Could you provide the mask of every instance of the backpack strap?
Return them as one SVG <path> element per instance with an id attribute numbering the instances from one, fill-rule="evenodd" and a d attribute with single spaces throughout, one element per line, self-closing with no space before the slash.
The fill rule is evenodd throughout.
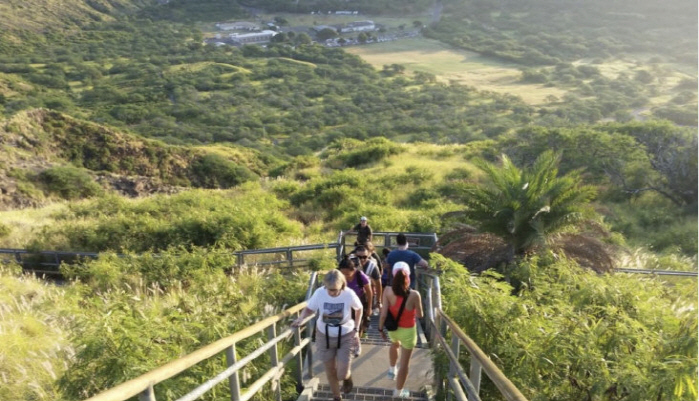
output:
<path id="1" fill-rule="evenodd" d="M 399 323 L 400 319 L 405 307 L 407 300 L 410 295 L 410 289 L 408 289 L 408 293 L 405 295 L 400 307 L 396 320 L 397 324 Z"/>

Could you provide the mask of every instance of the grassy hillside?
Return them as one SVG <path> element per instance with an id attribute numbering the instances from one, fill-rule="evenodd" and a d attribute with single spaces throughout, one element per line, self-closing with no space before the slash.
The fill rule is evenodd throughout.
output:
<path id="1" fill-rule="evenodd" d="M 266 174 L 275 161 L 252 150 L 233 146 L 185 147 L 168 145 L 100 125 L 73 118 L 57 112 L 44 109 L 35 109 L 18 114 L 0 124 L 0 154 L 3 161 L 0 168 L 4 188 L 1 200 L 4 209 L 44 203 L 49 200 L 59 198 L 70 199 L 96 195 L 101 191 L 94 181 L 100 182 L 105 189 L 114 189 L 130 195 L 140 195 L 156 192 L 171 192 L 179 187 L 227 188 Z"/>

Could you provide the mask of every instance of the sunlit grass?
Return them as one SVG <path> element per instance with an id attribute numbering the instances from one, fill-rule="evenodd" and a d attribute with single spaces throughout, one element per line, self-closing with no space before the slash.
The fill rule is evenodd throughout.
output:
<path id="1" fill-rule="evenodd" d="M 67 330 L 70 323 L 72 314 L 69 310 L 76 307 L 75 299 L 71 300 L 63 288 L 42 282 L 30 276 L 18 277 L 8 273 L 6 269 L 0 266 L 0 400 L 54 400 L 59 398 L 56 381 L 67 368 L 74 351 L 68 339 L 69 334 Z"/>
<path id="2" fill-rule="evenodd" d="M 39 231 L 43 227 L 52 225 L 55 221 L 52 216 L 56 213 L 66 209 L 67 205 L 63 203 L 56 203 L 40 208 L 30 208 L 18 210 L 0 211 L 0 221 L 11 229 L 11 233 L 8 237 L 0 238 L 0 247 L 7 248 L 24 248 L 35 232 Z"/>
<path id="3" fill-rule="evenodd" d="M 521 97 L 525 102 L 532 104 L 543 104 L 548 96 L 562 97 L 567 91 L 559 88 L 549 87 L 538 84 L 524 84 L 519 82 L 521 75 L 520 67 L 514 64 L 500 62 L 495 59 L 482 56 L 477 53 L 453 48 L 438 41 L 424 38 L 412 38 L 363 46 L 347 47 L 346 51 L 359 56 L 379 70 L 383 69 L 383 65 L 400 64 L 405 66 L 407 72 L 413 73 L 417 71 L 427 72 L 435 75 L 439 79 L 446 82 L 453 81 L 485 91 L 510 94 Z"/>
<path id="4" fill-rule="evenodd" d="M 690 271 L 697 271 L 697 256 L 689 257 L 672 254 L 666 255 L 659 255 L 640 248 L 638 248 L 630 252 L 623 254 L 618 257 L 617 268 L 636 269 L 663 270 Z"/>

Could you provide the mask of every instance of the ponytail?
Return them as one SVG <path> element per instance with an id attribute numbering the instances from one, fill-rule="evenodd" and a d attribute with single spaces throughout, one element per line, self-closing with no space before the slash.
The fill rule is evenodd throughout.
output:
<path id="1" fill-rule="evenodd" d="M 410 284 L 410 274 L 403 269 L 397 269 L 393 276 L 391 286 L 393 291 L 396 296 L 407 296 Z"/>

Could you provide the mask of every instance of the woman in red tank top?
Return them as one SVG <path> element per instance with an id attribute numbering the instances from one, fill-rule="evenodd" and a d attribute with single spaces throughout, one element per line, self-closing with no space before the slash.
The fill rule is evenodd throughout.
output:
<path id="1" fill-rule="evenodd" d="M 417 342 L 416 318 L 423 318 L 423 313 L 420 294 L 416 291 L 410 291 L 410 271 L 408 265 L 403 262 L 397 262 L 393 268 L 393 280 L 390 287 L 386 287 L 383 296 L 382 306 L 379 322 L 379 328 L 382 338 L 388 340 L 386 333 L 383 329 L 387 314 L 391 313 L 394 318 L 398 317 L 401 305 L 405 299 L 405 305 L 398 321 L 398 330 L 387 332 L 391 342 L 389 350 L 389 364 L 388 379 L 396 379 L 396 387 L 393 396 L 404 398 L 409 397 L 410 391 L 403 388 L 409 372 L 409 364 L 413 349 Z M 399 348 L 400 350 L 400 364 L 396 366 Z"/>

